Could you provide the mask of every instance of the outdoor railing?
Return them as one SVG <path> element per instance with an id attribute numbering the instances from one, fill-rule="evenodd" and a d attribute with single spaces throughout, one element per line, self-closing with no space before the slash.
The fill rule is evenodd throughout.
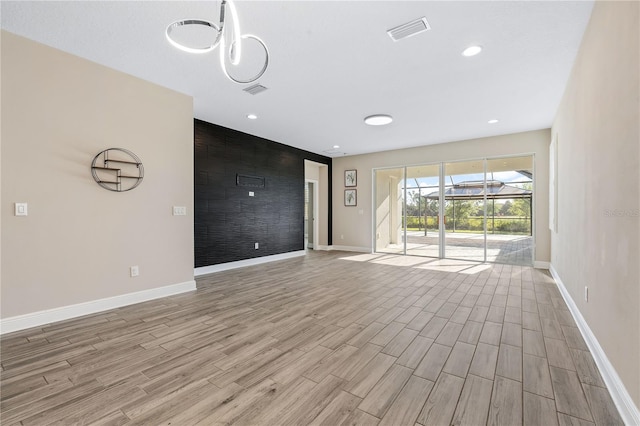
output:
<path id="1" fill-rule="evenodd" d="M 502 234 L 531 235 L 532 226 L 531 219 L 527 217 L 505 216 L 487 217 L 487 233 Z M 454 222 L 453 218 L 446 217 L 445 220 L 447 232 L 477 232 L 482 233 L 484 229 L 484 221 L 482 217 L 476 217 L 456 218 Z M 415 216 L 406 216 L 407 230 L 425 230 L 425 217 Z M 438 217 L 429 215 L 426 219 L 426 225 L 427 231 L 438 231 Z"/>

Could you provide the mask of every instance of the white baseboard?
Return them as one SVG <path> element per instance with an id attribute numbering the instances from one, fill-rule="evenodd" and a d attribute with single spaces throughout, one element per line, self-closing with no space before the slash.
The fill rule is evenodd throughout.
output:
<path id="1" fill-rule="evenodd" d="M 550 262 L 540 261 L 534 261 L 534 268 L 537 269 L 543 269 L 547 270 L 550 269 Z"/>
<path id="2" fill-rule="evenodd" d="M 369 247 L 347 246 L 341 245 L 333 245 L 331 250 L 345 251 L 354 252 L 371 253 L 371 248 Z"/>
<path id="3" fill-rule="evenodd" d="M 194 273 L 195 276 L 200 276 L 223 271 L 266 263 L 275 261 L 288 259 L 303 256 L 307 253 L 305 250 L 291 252 L 249 259 L 248 259 L 203 267 L 195 268 Z"/>
<path id="4" fill-rule="evenodd" d="M 550 271 L 557 284 L 559 289 L 577 324 L 585 341 L 591 352 L 598 368 L 613 400 L 623 420 L 626 425 L 640 425 L 640 410 L 635 405 L 625 386 L 597 340 L 578 308 L 552 264 L 550 264 Z"/>
<path id="5" fill-rule="evenodd" d="M 333 249 L 332 246 L 328 245 L 317 245 L 315 249 L 315 250 L 330 251 Z"/>
<path id="6" fill-rule="evenodd" d="M 55 322 L 100 312 L 129 305 L 173 295 L 196 290 L 196 282 L 193 280 L 186 282 L 112 297 L 46 310 L 18 316 L 0 319 L 0 335 Z"/>

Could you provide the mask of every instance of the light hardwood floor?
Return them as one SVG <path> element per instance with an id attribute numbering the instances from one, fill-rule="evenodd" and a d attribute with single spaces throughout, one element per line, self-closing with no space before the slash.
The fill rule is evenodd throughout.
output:
<path id="1" fill-rule="evenodd" d="M 1 424 L 91 424 L 190 425 L 194 424 L 321 425 L 486 425 L 601 425 L 622 424 L 592 358 L 553 280 L 544 272 L 526 267 L 499 265 L 459 265 L 412 257 L 312 251 L 305 257 L 210 275 L 199 280 L 197 291 L 7 335 L 1 339 Z"/>

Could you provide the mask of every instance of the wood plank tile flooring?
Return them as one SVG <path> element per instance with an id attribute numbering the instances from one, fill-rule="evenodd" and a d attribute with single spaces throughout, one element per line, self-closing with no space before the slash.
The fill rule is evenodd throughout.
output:
<path id="1" fill-rule="evenodd" d="M 503 265 L 451 264 L 391 255 L 313 252 L 304 257 L 215 274 L 198 279 L 198 291 L 5 335 L 1 340 L 1 421 L 3 425 L 80 424 L 209 425 L 213 424 L 266 425 L 505 425 L 622 424 L 594 362 L 553 280 L 544 272 L 527 267 Z"/>

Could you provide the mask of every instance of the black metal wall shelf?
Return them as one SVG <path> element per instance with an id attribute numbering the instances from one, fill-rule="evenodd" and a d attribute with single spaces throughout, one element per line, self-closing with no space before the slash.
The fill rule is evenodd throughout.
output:
<path id="1" fill-rule="evenodd" d="M 110 148 L 99 153 L 94 157 L 91 168 L 94 180 L 102 187 L 108 190 L 116 192 L 123 192 L 128 191 L 136 187 L 141 183 L 144 176 L 144 168 L 140 158 L 130 151 L 122 148 Z M 121 167 L 110 167 L 109 163 L 117 163 Z"/>

